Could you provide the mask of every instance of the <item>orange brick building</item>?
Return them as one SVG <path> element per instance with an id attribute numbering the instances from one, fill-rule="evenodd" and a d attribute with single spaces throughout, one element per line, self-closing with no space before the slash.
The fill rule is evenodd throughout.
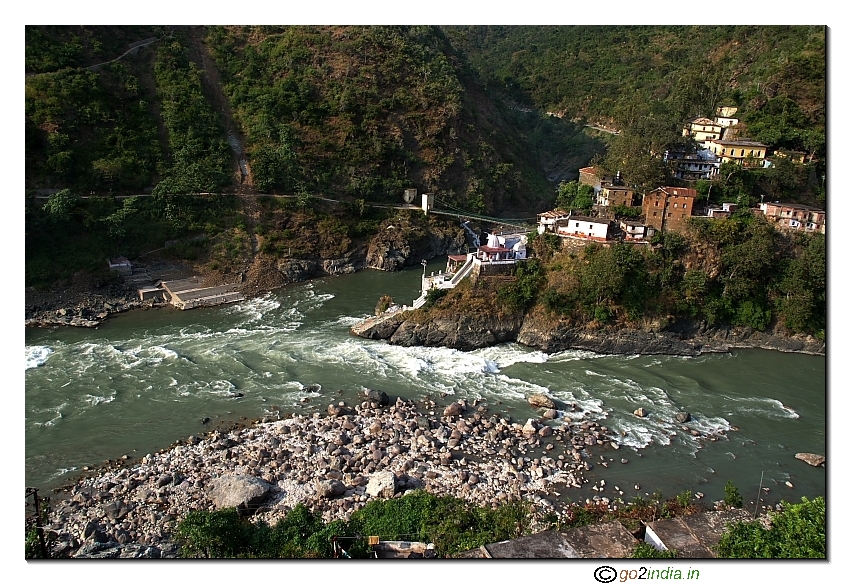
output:
<path id="1" fill-rule="evenodd" d="M 686 218 L 692 216 L 694 203 L 698 193 L 694 188 L 663 186 L 652 191 L 644 196 L 643 207 L 646 225 L 661 231 L 679 231 L 684 228 Z"/>

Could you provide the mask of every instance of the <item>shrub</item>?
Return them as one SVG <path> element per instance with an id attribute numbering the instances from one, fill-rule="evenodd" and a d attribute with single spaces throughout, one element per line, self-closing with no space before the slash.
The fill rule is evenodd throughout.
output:
<path id="1" fill-rule="evenodd" d="M 644 542 L 642 542 L 635 546 L 629 558 L 644 559 L 667 559 L 676 558 L 677 554 L 675 550 L 669 550 L 661 551 L 649 544 Z"/>
<path id="2" fill-rule="evenodd" d="M 715 550 L 719 558 L 825 558 L 825 501 L 822 496 L 810 501 L 804 496 L 799 504 L 789 504 L 780 512 L 770 514 L 772 527 L 768 530 L 758 521 L 734 523 L 722 537 Z"/>
<path id="3" fill-rule="evenodd" d="M 738 489 L 730 479 L 724 487 L 724 494 L 725 492 L 724 503 L 731 508 L 741 508 L 743 505 L 743 500 Z"/>

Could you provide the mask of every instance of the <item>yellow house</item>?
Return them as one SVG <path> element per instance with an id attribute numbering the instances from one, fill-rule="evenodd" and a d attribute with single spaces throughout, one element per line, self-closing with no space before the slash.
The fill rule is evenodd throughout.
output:
<path id="1" fill-rule="evenodd" d="M 719 139 L 721 136 L 722 126 L 709 118 L 702 117 L 698 117 L 685 126 L 682 135 L 686 137 L 691 136 L 697 142 L 702 143 L 711 140 Z"/>
<path id="2" fill-rule="evenodd" d="M 714 140 L 706 143 L 706 147 L 723 163 L 730 162 L 747 166 L 763 167 L 767 150 L 767 145 L 757 142 L 743 141 Z"/>

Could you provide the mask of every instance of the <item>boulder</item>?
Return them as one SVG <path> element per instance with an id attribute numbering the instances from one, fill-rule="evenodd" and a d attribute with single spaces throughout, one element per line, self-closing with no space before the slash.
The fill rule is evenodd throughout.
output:
<path id="1" fill-rule="evenodd" d="M 328 415 L 334 417 L 338 416 L 349 415 L 352 413 L 350 409 L 342 404 L 330 404 L 327 409 Z"/>
<path id="2" fill-rule="evenodd" d="M 460 415 L 464 409 L 460 403 L 455 402 L 446 407 L 444 411 L 444 416 L 449 417 Z"/>
<path id="3" fill-rule="evenodd" d="M 813 466 L 818 467 L 824 466 L 825 462 L 825 456 L 820 455 L 811 453 L 796 453 L 795 458 L 803 461 Z"/>
<path id="4" fill-rule="evenodd" d="M 690 413 L 686 411 L 678 412 L 675 416 L 675 420 L 679 423 L 684 423 L 688 422 L 691 418 L 691 417 Z"/>
<path id="5" fill-rule="evenodd" d="M 553 431 L 551 427 L 544 425 L 538 431 L 539 436 L 544 438 L 552 435 Z"/>
<path id="6" fill-rule="evenodd" d="M 249 511 L 256 510 L 269 492 L 271 485 L 262 479 L 250 476 L 240 475 L 227 475 L 211 480 L 208 486 L 208 495 L 217 509 L 237 507 L 242 507 Z"/>
<path id="7" fill-rule="evenodd" d="M 385 392 L 378 390 L 365 388 L 363 391 L 363 397 L 368 401 L 380 404 L 381 406 L 385 406 L 389 404 L 389 396 Z"/>
<path id="8" fill-rule="evenodd" d="M 527 397 L 528 402 L 533 406 L 540 408 L 549 409 L 555 409 L 556 406 L 553 400 L 547 396 L 542 394 L 532 394 Z"/>
<path id="9" fill-rule="evenodd" d="M 522 432 L 524 436 L 529 437 L 535 435 L 537 432 L 537 427 L 533 419 L 528 419 L 526 423 L 522 428 Z"/>
<path id="10" fill-rule="evenodd" d="M 328 480 L 317 480 L 316 485 L 317 489 L 317 493 L 320 497 L 327 498 L 332 498 L 344 494 L 347 488 L 344 483 L 336 479 L 332 479 Z"/>
<path id="11" fill-rule="evenodd" d="M 647 412 L 641 407 L 634 411 L 634 415 L 635 415 L 642 418 L 647 416 Z"/>
<path id="12" fill-rule="evenodd" d="M 546 409 L 543 413 L 543 418 L 548 419 L 555 419 L 557 416 L 557 410 L 555 409 Z"/>
<path id="13" fill-rule="evenodd" d="M 397 480 L 395 474 L 390 471 L 381 471 L 373 474 L 369 479 L 366 489 L 366 493 L 373 497 L 377 497 L 390 498 L 395 495 L 397 488 Z"/>

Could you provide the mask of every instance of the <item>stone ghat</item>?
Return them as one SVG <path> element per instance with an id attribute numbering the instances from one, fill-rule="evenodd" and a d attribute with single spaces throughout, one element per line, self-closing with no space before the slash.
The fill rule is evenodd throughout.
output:
<path id="1" fill-rule="evenodd" d="M 384 393 L 367 390 L 368 399 L 352 408 L 342 403 L 329 405 L 327 415 L 317 413 L 254 425 L 225 434 L 215 432 L 142 458 L 138 464 L 104 469 L 69 488 L 67 497 L 54 504 L 49 528 L 59 534 L 53 553 L 59 556 L 90 556 L 94 550 L 111 548 L 114 556 L 120 556 L 115 547 L 141 545 L 174 549 L 172 537 L 179 520 L 192 510 L 208 510 L 241 504 L 244 511 L 273 525 L 299 502 L 329 520 L 344 519 L 375 497 L 402 496 L 410 490 L 424 489 L 432 493 L 456 496 L 476 505 L 496 504 L 521 497 L 543 514 L 565 512 L 554 491 L 587 484 L 581 473 L 590 467 L 585 447 L 610 444 L 607 429 L 591 422 L 547 425 L 544 418 L 530 419 L 523 425 L 487 413 L 486 405 L 461 400 L 443 409 L 429 399 L 416 403 L 399 399 L 392 406 Z"/>

